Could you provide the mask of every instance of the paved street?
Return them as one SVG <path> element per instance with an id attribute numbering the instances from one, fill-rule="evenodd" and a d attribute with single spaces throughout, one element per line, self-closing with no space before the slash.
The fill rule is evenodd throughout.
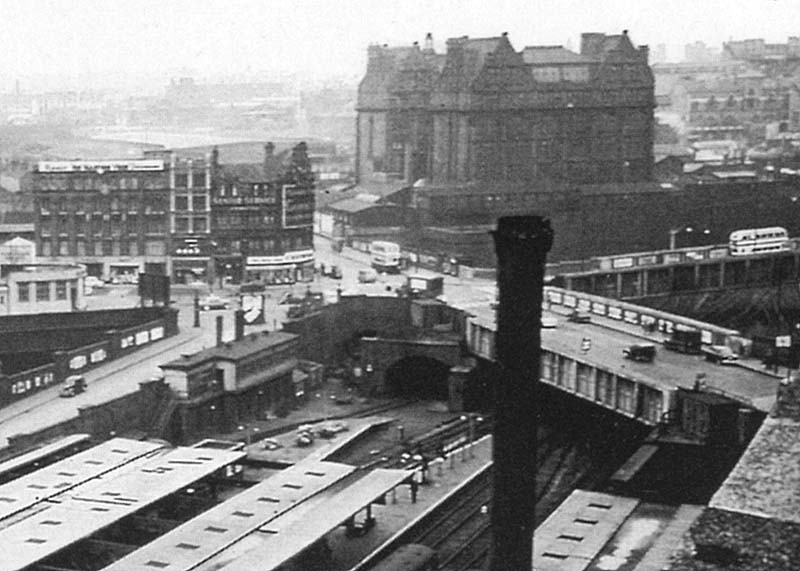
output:
<path id="1" fill-rule="evenodd" d="M 104 402 L 137 391 L 139 382 L 145 381 L 159 372 L 158 366 L 185 353 L 193 353 L 213 344 L 210 332 L 194 327 L 192 310 L 195 291 L 202 297 L 210 291 L 206 286 L 196 287 L 177 285 L 172 288 L 173 306 L 179 310 L 179 334 L 99 367 L 85 374 L 90 388 L 84 393 L 71 398 L 59 398 L 59 386 L 53 386 L 4 408 L 0 414 L 0 447 L 6 446 L 8 437 L 17 434 L 35 431 L 77 417 L 79 408 Z M 370 255 L 346 247 L 342 253 L 333 252 L 328 240 L 316 236 L 317 263 L 335 264 L 342 268 L 343 278 L 338 280 L 316 275 L 314 283 L 268 288 L 265 309 L 265 325 L 247 328 L 246 332 L 279 329 L 286 316 L 288 305 L 279 305 L 280 301 L 288 292 L 300 297 L 309 289 L 326 292 L 333 298 L 339 286 L 346 293 L 385 294 L 387 285 L 392 291 L 405 283 L 406 275 L 380 275 L 377 284 L 360 284 L 357 279 L 358 269 L 370 266 Z M 493 291 L 494 283 L 488 280 L 464 280 L 450 276 L 445 276 L 445 296 L 448 301 L 466 307 L 487 307 L 494 297 Z M 134 307 L 139 303 L 136 286 L 115 285 L 97 289 L 87 299 L 89 309 L 100 309 Z M 232 288 L 213 288 L 214 293 L 235 300 Z"/>

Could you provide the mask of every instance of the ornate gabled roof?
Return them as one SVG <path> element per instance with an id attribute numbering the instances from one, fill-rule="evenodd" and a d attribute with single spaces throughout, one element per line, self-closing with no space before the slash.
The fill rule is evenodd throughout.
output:
<path id="1" fill-rule="evenodd" d="M 584 55 L 573 52 L 560 45 L 545 45 L 543 46 L 528 46 L 523 49 L 522 54 L 523 59 L 526 64 L 533 65 L 568 64 L 590 63 L 596 60 Z"/>

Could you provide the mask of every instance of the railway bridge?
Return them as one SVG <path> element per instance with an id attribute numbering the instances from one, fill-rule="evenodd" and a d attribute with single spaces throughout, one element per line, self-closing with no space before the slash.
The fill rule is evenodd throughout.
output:
<path id="1" fill-rule="evenodd" d="M 707 391 L 727 397 L 743 405 L 766 413 L 774 404 L 780 379 L 764 370 L 760 361 L 743 357 L 733 366 L 715 364 L 697 355 L 689 355 L 658 348 L 654 362 L 635 362 L 624 357 L 623 350 L 633 344 L 648 341 L 660 346 L 676 326 L 689 327 L 699 330 L 704 344 L 743 346 L 746 342 L 737 331 L 621 301 L 559 288 L 546 287 L 543 315 L 556 317 L 557 327 L 542 329 L 542 364 L 540 381 L 560 391 L 644 424 L 656 426 L 676 411 L 678 391 L 693 390 L 701 385 Z M 488 360 L 495 360 L 495 324 L 493 312 L 471 309 L 465 325 L 465 342 L 471 354 Z M 574 309 L 590 314 L 590 323 L 571 323 L 567 317 Z"/>
<path id="2" fill-rule="evenodd" d="M 552 264 L 548 266 L 548 274 L 556 276 L 556 282 L 566 289 L 618 299 L 631 300 L 651 299 L 680 293 L 725 291 L 738 288 L 765 288 L 800 282 L 800 240 L 791 240 L 789 250 L 745 256 L 731 256 L 726 245 L 722 245 L 633 253 L 593 258 L 583 261 Z"/>

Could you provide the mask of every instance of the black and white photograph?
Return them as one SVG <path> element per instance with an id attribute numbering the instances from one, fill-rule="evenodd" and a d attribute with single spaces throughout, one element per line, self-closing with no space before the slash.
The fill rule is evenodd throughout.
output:
<path id="1" fill-rule="evenodd" d="M 640 2 L 633 0 L 0 0 L 0 571 L 800 571 L 800 1 L 790 0 Z"/>

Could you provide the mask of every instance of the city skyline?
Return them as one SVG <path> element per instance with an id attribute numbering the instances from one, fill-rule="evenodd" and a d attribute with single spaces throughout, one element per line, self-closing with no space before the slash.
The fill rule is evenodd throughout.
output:
<path id="1" fill-rule="evenodd" d="M 507 31 L 516 50 L 528 45 L 560 44 L 578 51 L 581 32 L 619 33 L 626 28 L 636 46 L 666 44 L 669 61 L 682 60 L 684 44 L 701 41 L 716 49 L 729 39 L 763 38 L 771 42 L 783 42 L 796 33 L 791 26 L 800 10 L 791 0 L 756 0 L 745 7 L 714 0 L 699 3 L 682 0 L 669 3 L 669 12 L 661 5 L 641 5 L 631 0 L 615 0 L 600 7 L 585 0 L 546 0 L 534 4 L 520 0 L 504 0 L 494 3 L 446 0 L 430 3 L 417 0 L 401 3 L 356 1 L 328 2 L 312 0 L 303 3 L 200 0 L 107 2 L 84 0 L 76 8 L 58 0 L 1 0 L 4 17 L 0 29 L 5 39 L 0 59 L 3 80 L 0 86 L 6 91 L 20 81 L 23 89 L 112 87 L 136 83 L 144 76 L 163 86 L 165 78 L 187 75 L 200 78 L 259 77 L 292 73 L 309 78 L 341 77 L 355 79 L 363 75 L 368 44 L 408 45 L 432 32 L 436 49 L 443 52 L 446 38 L 467 35 L 471 37 L 495 36 Z"/>

